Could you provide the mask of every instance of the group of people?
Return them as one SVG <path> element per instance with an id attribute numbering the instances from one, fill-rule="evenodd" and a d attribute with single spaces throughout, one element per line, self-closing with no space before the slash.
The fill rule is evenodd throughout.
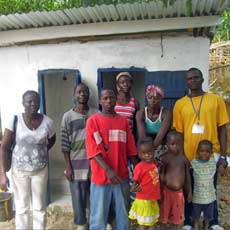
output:
<path id="1" fill-rule="evenodd" d="M 185 75 L 189 90 L 187 95 L 177 101 L 172 112 L 161 105 L 164 95 L 163 89 L 158 86 L 152 85 L 147 86 L 146 91 L 147 106 L 142 109 L 132 93 L 133 77 L 127 72 L 120 72 L 116 78 L 116 92 L 110 89 L 101 89 L 99 98 L 100 110 L 88 106 L 90 91 L 86 84 L 82 83 L 76 86 L 74 90 L 73 107 L 63 115 L 61 126 L 61 148 L 65 161 L 64 173 L 69 182 L 74 214 L 74 222 L 79 230 L 87 229 L 89 224 L 89 230 L 105 230 L 108 224 L 112 224 L 113 228 L 119 230 L 129 230 L 129 219 L 138 221 L 139 229 L 151 229 L 158 221 L 162 230 L 167 228 L 170 223 L 170 229 L 198 229 L 199 219 L 203 211 L 205 230 L 209 227 L 214 230 L 223 229 L 219 226 L 216 193 L 217 171 L 223 174 L 227 164 L 226 148 L 227 136 L 226 126 L 229 121 L 224 102 L 219 96 L 203 91 L 202 87 L 203 79 L 202 72 L 196 68 L 190 68 Z M 47 170 L 48 150 L 55 142 L 55 134 L 52 120 L 46 116 L 38 113 L 39 105 L 39 95 L 33 91 L 27 91 L 23 96 L 24 113 L 18 116 L 17 130 L 14 134 L 13 120 L 6 126 L 0 152 L 0 188 L 5 188 L 7 183 L 5 158 L 15 134 L 16 143 L 12 158 L 12 169 L 16 211 L 16 229 L 29 229 L 29 220 L 30 196 L 33 210 L 33 229 L 45 229 L 45 198 L 47 179 Z M 134 193 L 135 201 L 131 199 L 130 192 Z M 89 207 L 89 221 L 86 215 Z"/>

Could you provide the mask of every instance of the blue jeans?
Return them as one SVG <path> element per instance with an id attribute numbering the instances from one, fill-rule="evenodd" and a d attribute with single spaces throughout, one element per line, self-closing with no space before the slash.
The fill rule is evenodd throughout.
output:
<path id="1" fill-rule="evenodd" d="M 91 183 L 90 200 L 90 230 L 106 230 L 106 226 L 108 222 L 109 209 L 112 203 L 114 203 L 115 213 L 115 219 L 116 223 L 115 230 L 128 230 L 128 220 L 127 209 L 126 209 L 128 204 L 127 199 L 125 199 L 126 194 L 128 194 L 129 188 L 128 181 L 125 181 L 120 184 L 116 185 L 111 184 L 101 185 L 97 185 L 93 182 Z"/>
<path id="2" fill-rule="evenodd" d="M 72 181 L 68 184 L 70 184 L 70 189 L 71 193 L 73 210 L 74 218 L 74 223 L 77 225 L 83 225 L 87 223 L 86 212 L 87 207 L 88 209 L 89 203 L 90 184 L 90 181 L 88 180 L 84 181 Z"/>

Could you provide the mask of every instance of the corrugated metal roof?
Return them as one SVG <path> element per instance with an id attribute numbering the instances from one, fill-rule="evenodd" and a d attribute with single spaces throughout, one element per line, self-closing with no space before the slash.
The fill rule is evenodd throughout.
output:
<path id="1" fill-rule="evenodd" d="M 32 12 L 20 14 L 0 15 L 0 31 L 30 28 L 53 26 L 58 26 L 75 24 L 92 23 L 102 22 L 121 21 L 139 20 L 159 18 L 171 18 L 189 16 L 195 16 L 220 15 L 230 3 L 230 0 L 191 0 L 191 8 L 186 4 L 187 0 L 177 0 L 172 4 L 170 0 L 168 0 L 167 6 L 164 5 L 162 0 L 151 0 L 148 2 L 142 2 L 128 3 L 113 5 L 97 5 L 90 7 L 85 7 L 75 8 L 53 11 Z"/>

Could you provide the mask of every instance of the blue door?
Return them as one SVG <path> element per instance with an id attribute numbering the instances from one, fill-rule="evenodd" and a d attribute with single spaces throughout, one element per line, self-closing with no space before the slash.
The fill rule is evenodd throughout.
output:
<path id="1" fill-rule="evenodd" d="M 148 85 L 152 84 L 157 85 L 163 88 L 164 90 L 165 96 L 163 100 L 163 106 L 168 108 L 172 110 L 174 105 L 176 101 L 177 100 L 185 95 L 187 90 L 186 87 L 185 75 L 186 71 L 157 71 L 155 72 L 148 72 L 148 73 L 145 79 L 145 87 Z"/>
<path id="2" fill-rule="evenodd" d="M 112 67 L 114 68 L 102 68 L 98 69 L 98 76 L 97 80 L 98 92 L 100 92 L 101 88 L 110 88 L 114 90 L 116 93 L 116 77 L 118 73 L 123 72 L 128 72 L 132 75 L 133 79 L 133 83 L 132 92 L 133 95 L 140 103 L 142 106 L 144 103 L 144 92 L 145 78 L 147 73 L 146 69 L 142 68 L 135 67 L 125 68 L 116 68 Z"/>

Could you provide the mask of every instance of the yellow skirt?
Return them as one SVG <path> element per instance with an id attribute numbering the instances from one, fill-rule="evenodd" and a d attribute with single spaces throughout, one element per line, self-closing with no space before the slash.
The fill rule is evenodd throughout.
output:
<path id="1" fill-rule="evenodd" d="M 137 220 L 137 221 L 139 225 L 148 226 L 152 226 L 156 223 L 158 222 L 159 214 L 159 207 L 157 201 L 149 200 L 143 200 L 135 199 L 129 212 L 129 218 L 133 220 Z"/>

